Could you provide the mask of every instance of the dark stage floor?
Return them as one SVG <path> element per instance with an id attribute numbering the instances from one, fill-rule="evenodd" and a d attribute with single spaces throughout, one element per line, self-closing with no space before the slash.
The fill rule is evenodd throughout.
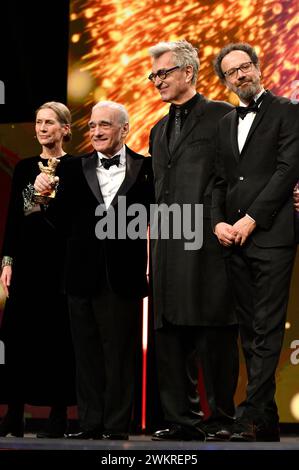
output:
<path id="1" fill-rule="evenodd" d="M 155 451 L 172 450 L 177 451 L 198 450 L 202 451 L 219 450 L 291 450 L 299 451 L 299 436 L 283 436 L 280 443 L 272 442 L 235 443 L 225 442 L 218 442 L 178 441 L 152 441 L 150 436 L 146 435 L 130 436 L 129 441 L 90 440 L 52 439 L 37 439 L 34 434 L 26 434 L 24 438 L 16 438 L 12 437 L 0 438 L 0 451 L 4 449 L 19 450 L 128 450 L 132 451 L 137 450 L 151 450 Z"/>
<path id="2" fill-rule="evenodd" d="M 202 469 L 225 468 L 242 470 L 262 467 L 267 470 L 271 466 L 277 465 L 284 470 L 288 470 L 299 456 L 299 436 L 283 436 L 280 443 L 271 443 L 259 442 L 255 443 L 201 442 L 194 441 L 190 442 L 152 441 L 150 436 L 141 435 L 137 436 L 131 435 L 129 441 L 85 440 L 50 439 L 37 439 L 34 434 L 26 434 L 26 438 L 0 438 L 0 462 L 1 468 L 8 468 L 17 463 L 39 469 L 50 465 L 52 469 L 59 466 L 93 469 L 103 465 L 110 466 L 114 465 L 124 468 L 143 468 L 147 465 L 163 466 L 174 465 L 192 465 Z"/>

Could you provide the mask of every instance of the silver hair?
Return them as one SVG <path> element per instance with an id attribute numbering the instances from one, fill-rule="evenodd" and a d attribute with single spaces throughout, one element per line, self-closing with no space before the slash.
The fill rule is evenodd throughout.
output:
<path id="1" fill-rule="evenodd" d="M 149 52 L 150 56 L 156 59 L 166 52 L 172 52 L 174 59 L 175 64 L 181 67 L 185 67 L 189 65 L 193 66 L 193 71 L 192 84 L 195 85 L 197 81 L 198 74 L 200 63 L 198 55 L 198 50 L 190 43 L 185 40 L 177 40 L 179 41 L 167 42 L 161 42 L 149 48 Z"/>
<path id="2" fill-rule="evenodd" d="M 119 123 L 122 125 L 129 123 L 129 117 L 128 113 L 126 109 L 122 104 L 111 101 L 100 101 L 93 106 L 92 111 L 92 113 L 95 109 L 99 108 L 103 108 L 106 107 L 120 111 L 119 112 Z"/>

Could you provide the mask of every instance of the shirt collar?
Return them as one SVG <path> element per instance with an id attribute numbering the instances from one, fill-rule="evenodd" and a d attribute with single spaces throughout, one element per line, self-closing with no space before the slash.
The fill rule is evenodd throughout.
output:
<path id="1" fill-rule="evenodd" d="M 186 116 L 190 112 L 197 102 L 199 95 L 197 92 L 193 97 L 186 102 L 180 105 L 171 104 L 170 109 L 170 114 L 174 113 L 176 108 L 180 108 L 182 112 L 182 114 L 186 114 Z"/>

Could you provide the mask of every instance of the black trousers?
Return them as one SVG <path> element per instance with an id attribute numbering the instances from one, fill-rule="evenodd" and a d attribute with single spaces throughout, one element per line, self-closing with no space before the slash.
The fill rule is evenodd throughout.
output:
<path id="1" fill-rule="evenodd" d="M 275 381 L 275 374 L 281 351 L 283 341 L 290 283 L 295 253 L 295 247 L 262 248 L 255 245 L 253 241 L 249 241 L 244 247 L 235 247 L 232 253 L 231 260 L 232 277 L 236 296 L 237 314 L 240 326 L 240 331 L 242 346 L 245 358 L 248 378 L 246 401 L 242 403 L 240 415 L 246 410 L 246 414 L 252 416 L 255 422 L 277 423 L 279 419 L 274 396 L 276 388 Z"/>
<path id="2" fill-rule="evenodd" d="M 156 341 L 157 361 L 160 396 L 165 419 L 167 422 L 194 427 L 198 426 L 203 418 L 199 401 L 198 388 L 199 367 L 201 367 L 203 380 L 211 415 L 215 420 L 224 414 L 233 416 L 235 411 L 233 399 L 238 379 L 238 347 L 237 342 L 238 330 L 236 325 L 221 327 L 191 326 L 177 326 L 165 322 L 163 328 L 156 330 Z"/>
<path id="3" fill-rule="evenodd" d="M 128 432 L 133 405 L 135 373 L 137 337 L 141 312 L 139 300 L 131 300 L 122 298 L 107 289 L 98 295 L 89 297 L 69 296 L 69 307 L 76 362 L 77 380 L 77 393 L 79 417 L 82 430 L 100 430 L 114 432 Z"/>

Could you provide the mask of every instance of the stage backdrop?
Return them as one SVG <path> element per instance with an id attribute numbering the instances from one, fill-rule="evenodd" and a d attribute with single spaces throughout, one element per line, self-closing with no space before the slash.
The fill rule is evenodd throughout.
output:
<path id="1" fill-rule="evenodd" d="M 102 0 L 72 0 L 70 6 L 70 39 L 68 89 L 68 103 L 73 107 L 75 126 L 85 134 L 85 140 L 78 144 L 78 151 L 84 151 L 89 149 L 86 126 L 91 106 L 98 100 L 116 100 L 127 106 L 131 120 L 131 131 L 128 142 L 136 151 L 146 153 L 148 148 L 148 133 L 154 123 L 165 114 L 169 106 L 161 104 L 159 94 L 147 77 L 152 69 L 147 49 L 158 41 L 186 39 L 199 49 L 201 64 L 198 83 L 198 91 L 213 99 L 231 100 L 232 99 L 213 72 L 212 61 L 219 49 L 229 42 L 246 41 L 255 46 L 260 58 L 265 86 L 277 93 L 290 97 L 295 91 L 298 76 L 299 50 L 298 46 L 299 34 L 298 0 L 283 1 L 261 0 L 212 0 L 206 1 L 190 0 Z"/>

